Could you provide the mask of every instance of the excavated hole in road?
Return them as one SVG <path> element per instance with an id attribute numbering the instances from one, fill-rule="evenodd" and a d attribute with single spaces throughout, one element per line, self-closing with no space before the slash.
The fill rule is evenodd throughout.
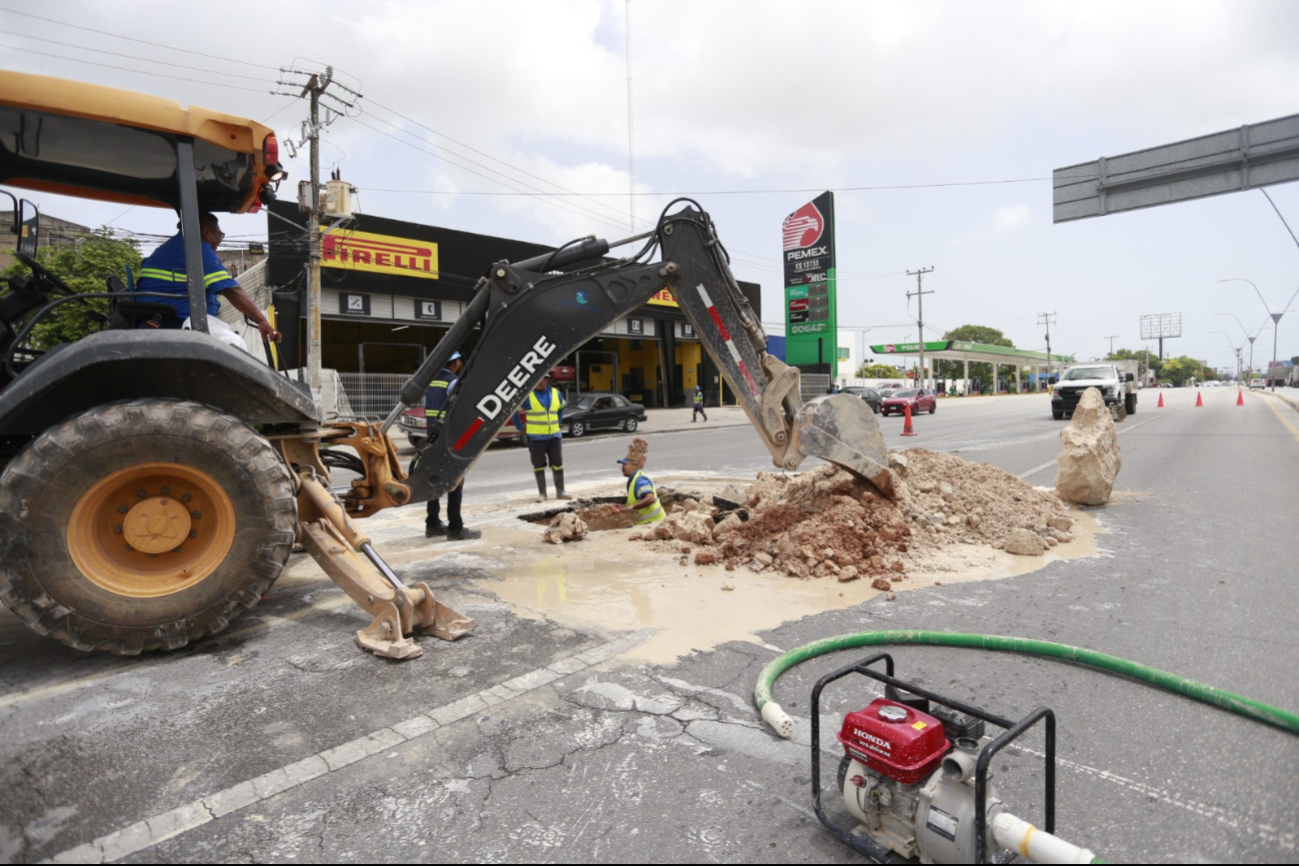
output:
<path id="1" fill-rule="evenodd" d="M 636 513 L 625 508 L 626 497 L 607 496 L 576 499 L 571 504 L 547 508 L 518 515 L 519 520 L 547 527 L 551 526 L 560 514 L 573 513 L 585 523 L 588 530 L 592 532 L 631 528 L 636 522 Z M 700 494 L 681 493 L 664 488 L 659 490 L 660 501 L 666 509 L 690 499 L 699 500 Z M 614 507 L 621 507 L 616 513 Z"/>

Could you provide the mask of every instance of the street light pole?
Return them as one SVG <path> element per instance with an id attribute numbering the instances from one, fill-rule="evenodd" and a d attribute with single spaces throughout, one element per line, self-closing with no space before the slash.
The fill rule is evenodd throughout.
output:
<path id="1" fill-rule="evenodd" d="M 1256 285 L 1250 280 L 1243 278 L 1227 278 L 1216 282 L 1240 281 L 1249 283 L 1255 290 L 1273 322 L 1274 330 L 1274 349 L 1272 361 L 1273 366 L 1277 360 L 1277 339 L 1279 335 L 1279 323 L 1283 315 L 1294 301 L 1295 297 L 1299 297 L 1299 289 L 1283 307 L 1280 312 L 1273 313 Z M 1275 380 L 1272 380 L 1272 390 L 1275 391 Z M 1270 364 L 1269 374 L 1272 368 Z"/>

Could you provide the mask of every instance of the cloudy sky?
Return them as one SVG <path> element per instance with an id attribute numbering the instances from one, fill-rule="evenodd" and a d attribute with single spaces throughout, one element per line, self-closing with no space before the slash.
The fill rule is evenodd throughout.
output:
<path id="1" fill-rule="evenodd" d="M 1299 247 L 1262 193 L 1254 191 L 1059 225 L 1051 224 L 1051 170 L 1299 112 L 1299 3 L 1283 0 L 1140 2 L 770 2 L 763 0 L 532 0 L 528 2 L 223 2 L 196 19 L 192 7 L 174 2 L 0 2 L 0 67 L 128 88 L 263 120 L 285 140 L 298 137 L 307 104 L 281 93 L 279 66 L 334 67 L 339 80 L 365 97 L 327 129 L 322 162 L 358 187 L 364 213 L 552 244 L 590 233 L 616 238 L 647 227 L 673 195 L 690 193 L 713 215 L 741 278 L 763 284 L 764 319 L 782 333 L 780 228 L 783 217 L 824 189 L 836 190 L 840 325 L 866 330 L 871 343 L 915 338 L 912 270 L 927 266 L 926 335 L 972 322 L 1002 329 L 1020 348 L 1045 349 L 1038 313 L 1054 312 L 1053 349 L 1090 358 L 1114 346 L 1138 348 L 1141 313 L 1182 312 L 1185 335 L 1166 349 L 1235 368 L 1234 346 L 1250 334 L 1291 303 L 1280 327 L 1280 356 L 1299 354 Z M 170 231 L 174 216 L 45 196 L 42 211 L 78 222 L 145 232 Z M 1268 189 L 1281 213 L 1299 233 L 1299 184 Z M 265 237 L 264 215 L 226 219 L 230 236 Z M 1270 325 L 1256 343 L 1255 366 L 1273 351 Z M 295 181 L 307 175 L 306 153 L 288 164 Z M 630 35 L 631 137 L 629 133 L 628 31 Z"/>

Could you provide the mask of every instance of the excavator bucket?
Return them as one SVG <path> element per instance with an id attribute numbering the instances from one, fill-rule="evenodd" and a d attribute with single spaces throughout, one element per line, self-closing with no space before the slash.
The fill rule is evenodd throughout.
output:
<path id="1" fill-rule="evenodd" d="M 887 450 L 878 421 L 867 403 L 854 395 L 838 394 L 817 397 L 804 404 L 795 417 L 795 426 L 799 450 L 806 455 L 820 458 L 845 468 L 867 481 L 889 500 L 896 498 L 888 463 Z"/>

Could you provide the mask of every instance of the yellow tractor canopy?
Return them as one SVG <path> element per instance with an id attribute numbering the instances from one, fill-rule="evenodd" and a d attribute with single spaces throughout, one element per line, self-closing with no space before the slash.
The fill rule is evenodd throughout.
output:
<path id="1" fill-rule="evenodd" d="M 177 142 L 191 141 L 199 210 L 239 213 L 259 210 L 269 168 L 278 171 L 278 143 L 271 129 L 255 121 L 197 107 L 183 108 L 175 101 L 119 89 L 37 75 L 0 71 L 0 184 L 125 204 L 180 208 Z"/>

